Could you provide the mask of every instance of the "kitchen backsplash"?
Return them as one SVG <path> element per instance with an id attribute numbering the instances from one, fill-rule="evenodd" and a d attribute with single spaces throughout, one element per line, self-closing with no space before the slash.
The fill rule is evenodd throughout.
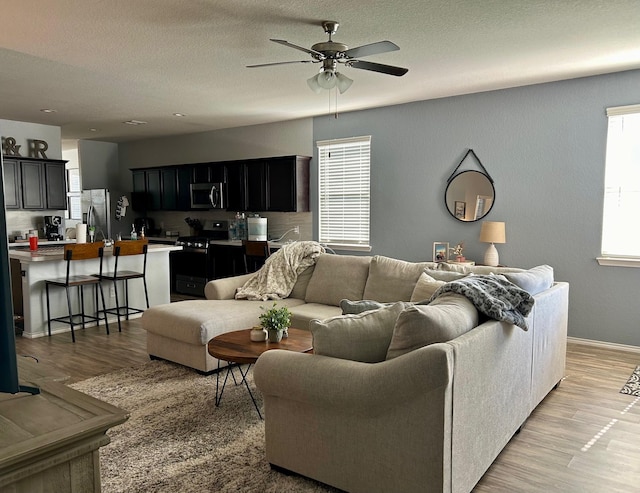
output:
<path id="1" fill-rule="evenodd" d="M 27 210 L 6 210 L 7 226 L 7 234 L 11 242 L 17 236 L 22 235 L 32 229 L 38 229 L 40 238 L 44 238 L 44 215 L 58 215 L 64 217 L 66 211 L 62 210 L 41 210 L 37 211 Z"/>
<path id="2" fill-rule="evenodd" d="M 210 220 L 225 220 L 231 223 L 235 218 L 235 212 L 219 211 L 186 211 L 182 212 L 164 211 L 156 211 L 147 215 L 154 220 L 155 228 L 160 230 L 160 235 L 164 236 L 166 231 L 177 231 L 180 236 L 193 235 L 193 231 L 184 220 L 188 217 L 202 221 Z M 301 235 L 290 233 L 283 239 L 302 240 L 312 240 L 312 212 L 306 212 L 300 213 L 266 212 L 259 215 L 268 219 L 268 237 L 279 237 L 290 229 L 299 226 Z M 130 231 L 133 218 L 128 215 L 121 221 L 117 221 L 112 224 L 112 229 L 114 236 L 120 229 L 123 236 Z"/>

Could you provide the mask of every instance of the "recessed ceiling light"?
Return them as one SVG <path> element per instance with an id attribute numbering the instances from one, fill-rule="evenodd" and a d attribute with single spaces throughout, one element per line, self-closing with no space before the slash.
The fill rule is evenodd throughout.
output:
<path id="1" fill-rule="evenodd" d="M 54 113 L 58 111 L 54 109 L 50 109 L 44 108 L 46 109 L 42 109 L 39 111 L 46 113 Z"/>
<path id="2" fill-rule="evenodd" d="M 99 130 L 95 128 L 93 128 L 88 129 L 92 132 L 96 132 Z"/>
<path id="3" fill-rule="evenodd" d="M 122 122 L 125 124 L 132 125 L 143 125 L 148 123 L 144 121 L 135 120 L 133 119 L 131 120 L 126 121 Z"/>
<path id="4" fill-rule="evenodd" d="M 179 113 L 173 113 L 173 116 L 178 117 L 185 117 L 186 115 L 187 114 Z"/>

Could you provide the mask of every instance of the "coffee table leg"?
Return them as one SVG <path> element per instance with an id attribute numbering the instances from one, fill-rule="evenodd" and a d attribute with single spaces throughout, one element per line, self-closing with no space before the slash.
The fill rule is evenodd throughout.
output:
<path id="1" fill-rule="evenodd" d="M 227 370 L 221 389 L 219 388 L 220 370 L 220 361 L 219 359 L 217 364 L 216 379 L 216 384 L 215 407 L 219 407 L 225 387 L 226 387 L 227 380 L 232 367 L 233 366 L 228 362 Z M 234 379 L 235 381 L 235 376 Z"/>
<path id="2" fill-rule="evenodd" d="M 243 378 L 242 380 L 244 383 L 255 407 L 258 414 L 261 420 L 263 419 L 261 412 L 252 392 L 246 379 L 246 377 L 252 365 L 250 363 L 247 367 L 246 372 L 242 373 L 242 369 L 240 366 L 240 372 Z"/>

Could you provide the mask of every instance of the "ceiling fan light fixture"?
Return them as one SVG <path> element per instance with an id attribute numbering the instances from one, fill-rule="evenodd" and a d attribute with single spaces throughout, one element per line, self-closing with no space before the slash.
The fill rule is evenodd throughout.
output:
<path id="1" fill-rule="evenodd" d="M 317 74 L 307 80 L 307 83 L 311 90 L 315 92 L 316 94 L 320 94 L 321 93 L 323 89 L 318 83 L 318 76 L 321 74 Z"/>
<path id="2" fill-rule="evenodd" d="M 335 87 L 337 83 L 337 79 L 336 75 L 333 71 L 329 70 L 324 70 L 317 75 L 317 81 L 320 87 L 324 89 L 331 89 Z"/>
<path id="3" fill-rule="evenodd" d="M 340 94 L 342 94 L 347 91 L 352 84 L 353 80 L 342 74 L 338 72 L 336 72 L 335 77 L 337 79 L 336 84 Z"/>

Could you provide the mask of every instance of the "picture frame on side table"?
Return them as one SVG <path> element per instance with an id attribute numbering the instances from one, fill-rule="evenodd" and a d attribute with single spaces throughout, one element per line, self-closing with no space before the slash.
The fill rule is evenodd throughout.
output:
<path id="1" fill-rule="evenodd" d="M 466 213 L 466 202 L 462 201 L 455 201 L 455 217 L 459 219 L 465 219 Z"/>
<path id="2" fill-rule="evenodd" d="M 445 262 L 448 260 L 449 246 L 449 242 L 433 242 L 433 262 Z"/>

